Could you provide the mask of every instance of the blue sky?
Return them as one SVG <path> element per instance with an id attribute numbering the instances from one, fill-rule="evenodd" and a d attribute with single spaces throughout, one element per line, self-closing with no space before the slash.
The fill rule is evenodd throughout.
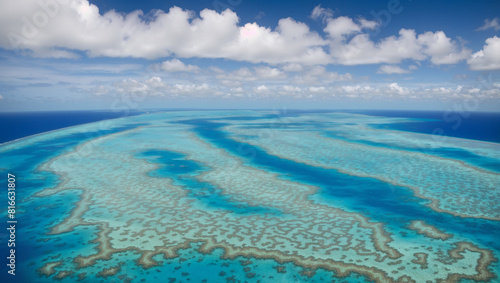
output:
<path id="1" fill-rule="evenodd" d="M 401 109 L 458 109 L 490 111 L 500 111 L 500 1 L 264 1 L 234 0 L 194 1 L 24 0 L 21 4 L 4 0 L 0 5 L 0 111 L 147 108 L 266 108 Z"/>

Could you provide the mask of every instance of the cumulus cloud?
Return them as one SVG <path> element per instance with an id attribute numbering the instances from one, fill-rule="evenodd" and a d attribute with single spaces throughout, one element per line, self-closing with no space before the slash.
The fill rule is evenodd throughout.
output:
<path id="1" fill-rule="evenodd" d="M 338 63 L 346 65 L 371 64 L 386 63 L 398 63 L 402 60 L 407 59 L 422 60 L 426 58 L 421 52 L 417 43 L 415 32 L 412 30 L 408 30 L 402 29 L 399 33 L 399 37 L 389 37 L 376 44 L 369 38 L 368 34 L 360 34 L 355 36 L 346 44 L 334 42 L 331 46 L 331 53 L 335 58 Z"/>
<path id="2" fill-rule="evenodd" d="M 150 96 L 156 99 L 174 97 L 196 98 L 201 97 L 209 98 L 222 97 L 241 97 L 266 98 L 273 97 L 329 99 L 333 97 L 353 99 L 380 99 L 384 100 L 391 99 L 411 100 L 430 99 L 461 99 L 468 98 L 487 99 L 498 98 L 500 94 L 500 88 L 498 84 L 482 87 L 455 85 L 429 85 L 425 87 L 418 85 L 401 84 L 396 82 L 387 84 L 366 82 L 362 84 L 332 84 L 310 85 L 297 85 L 290 81 L 271 81 L 264 83 L 252 81 L 247 81 L 239 86 L 232 86 L 219 84 L 215 81 L 203 83 L 182 83 L 177 80 L 169 81 L 169 76 L 164 78 L 153 76 L 143 80 L 131 78 L 115 82 L 105 86 L 98 86 L 87 90 L 96 95 L 115 95 L 124 96 L 131 95 L 133 101 L 140 101 Z M 313 71 L 318 72 L 319 69 Z"/>
<path id="3" fill-rule="evenodd" d="M 260 67 L 255 67 L 255 72 L 257 77 L 263 79 L 281 79 L 286 78 L 286 74 L 280 70 L 276 68 L 272 68 L 267 66 L 264 66 Z"/>
<path id="4" fill-rule="evenodd" d="M 394 65 L 383 65 L 381 66 L 380 66 L 377 72 L 377 73 L 382 74 L 402 74 L 409 73 L 409 71 L 401 68 L 401 67 Z"/>
<path id="5" fill-rule="evenodd" d="M 210 88 L 208 84 L 204 83 L 202 84 L 177 84 L 173 85 L 173 88 L 174 92 L 191 93 L 196 92 L 209 90 Z"/>
<path id="6" fill-rule="evenodd" d="M 342 86 L 341 89 L 343 92 L 351 94 L 355 93 L 358 94 L 372 94 L 379 91 L 370 86 L 352 85 L 345 85 L 347 86 Z"/>
<path id="7" fill-rule="evenodd" d="M 200 71 L 200 67 L 193 65 L 187 65 L 177 59 L 173 59 L 171 60 L 162 62 L 161 65 L 161 69 L 168 72 L 194 72 L 196 73 Z"/>
<path id="8" fill-rule="evenodd" d="M 494 35 L 494 37 L 486 39 L 483 49 L 473 54 L 467 61 L 471 70 L 483 71 L 488 70 L 496 70 L 500 69 L 500 38 Z"/>
<path id="9" fill-rule="evenodd" d="M 217 87 L 213 87 L 206 83 L 168 83 L 158 76 L 152 76 L 144 80 L 138 80 L 129 78 L 116 82 L 108 86 L 99 85 L 89 91 L 93 92 L 96 95 L 111 95 L 115 94 L 120 95 L 133 95 L 135 100 L 141 101 L 149 96 L 155 96 L 160 97 L 181 95 L 195 97 L 205 97 L 208 95 L 214 95 L 217 91 Z"/>
<path id="10" fill-rule="evenodd" d="M 426 32 L 418 36 L 418 43 L 421 44 L 423 53 L 430 56 L 431 62 L 437 65 L 444 64 L 454 64 L 467 58 L 470 54 L 470 50 L 464 48 L 460 49 L 456 43 L 446 36 L 444 32 L 440 31 L 434 33 L 432 32 Z"/>
<path id="11" fill-rule="evenodd" d="M 499 19 L 498 17 L 495 18 L 491 20 L 487 19 L 484 20 L 484 25 L 475 30 L 477 31 L 481 31 L 485 30 L 490 29 L 490 28 L 495 30 L 496 31 L 500 30 L 500 26 Z"/>
<path id="12" fill-rule="evenodd" d="M 335 40 L 343 40 L 345 36 L 352 35 L 350 34 L 358 33 L 364 29 L 373 29 L 377 27 L 378 23 L 373 21 L 369 21 L 361 18 L 357 23 L 352 19 L 348 17 L 343 16 L 336 18 L 331 18 L 327 20 L 327 26 L 323 29 L 329 36 Z"/>
<path id="13" fill-rule="evenodd" d="M 321 47 L 325 44 L 325 40 L 306 25 L 289 18 L 281 19 L 274 30 L 251 23 L 240 25 L 237 14 L 228 9 L 220 13 L 209 9 L 202 10 L 198 16 L 192 12 L 176 7 L 170 8 L 168 12 L 157 10 L 145 15 L 142 11 L 134 11 L 128 14 L 122 14 L 112 10 L 102 15 L 97 6 L 85 0 L 66 0 L 64 5 L 54 1 L 49 15 L 39 4 L 37 0 L 25 0 L 21 6 L 8 2 L 0 13 L 3 23 L 0 27 L 0 33 L 9 35 L 0 39 L 0 48 L 30 50 L 36 56 L 70 57 L 75 55 L 71 50 L 84 51 L 91 57 L 101 56 L 116 57 L 132 57 L 152 59 L 166 57 L 174 54 L 179 57 L 223 58 L 242 61 L 275 63 L 290 62 L 313 64 L 328 61 L 328 56 Z"/>
<path id="14" fill-rule="evenodd" d="M 338 39 L 342 37 L 344 35 L 348 35 L 357 32 L 361 31 L 361 27 L 352 20 L 351 18 L 342 16 L 344 17 L 340 17 L 333 19 L 329 19 L 327 25 L 324 29 L 325 32 L 329 34 L 332 38 Z"/>
<path id="15" fill-rule="evenodd" d="M 378 27 L 379 23 L 375 21 L 370 21 L 363 18 L 361 18 L 358 20 L 361 27 L 364 28 L 373 30 L 374 29 Z"/>
<path id="16" fill-rule="evenodd" d="M 128 95 L 129 94 L 133 94 L 145 96 L 146 95 L 158 95 L 162 93 L 162 88 L 158 85 L 162 82 L 160 77 L 153 77 L 143 82 L 132 79 L 126 79 L 116 83 L 114 85 L 116 93 Z M 162 87 L 166 87 L 163 84 Z"/>
<path id="17" fill-rule="evenodd" d="M 140 92 L 144 92 L 147 90 L 147 86 L 143 83 L 133 79 L 126 79 L 119 82 L 115 83 L 116 90 L 121 93 Z"/>
<path id="18" fill-rule="evenodd" d="M 269 90 L 269 88 L 265 85 L 260 85 L 256 87 L 255 86 L 254 91 L 259 93 L 268 92 Z"/>
<path id="19" fill-rule="evenodd" d="M 470 53 L 469 49 L 460 48 L 457 42 L 453 41 L 445 35 L 443 31 L 435 32 L 427 32 L 418 36 L 414 30 L 404 29 L 400 29 L 398 37 L 392 36 L 383 39 L 376 43 L 372 41 L 367 33 L 357 34 L 348 42 L 333 41 L 330 47 L 330 52 L 336 63 L 347 65 L 372 64 L 386 63 L 393 64 L 398 63 L 406 59 L 411 59 L 417 61 L 424 60 L 430 58 L 432 63 L 437 64 L 453 64 L 465 59 Z"/>
<path id="20" fill-rule="evenodd" d="M 409 94 L 410 92 L 410 90 L 408 88 L 400 86 L 398 83 L 392 83 L 386 86 L 386 92 L 390 93 L 394 93 L 402 95 Z"/>
<path id="21" fill-rule="evenodd" d="M 428 32 L 418 35 L 413 30 L 401 29 L 398 36 L 390 36 L 374 42 L 366 31 L 376 29 L 379 23 L 361 18 L 354 19 L 344 16 L 334 18 L 331 10 L 316 6 L 311 14 L 311 18 L 324 20 L 326 37 L 321 36 L 306 25 L 291 18 L 280 19 L 274 29 L 254 23 L 241 23 L 236 13 L 228 9 L 220 13 L 209 9 L 202 10 L 199 14 L 174 6 L 167 11 L 156 10 L 146 14 L 139 10 L 124 14 L 111 10 L 102 14 L 97 6 L 85 0 L 68 0 L 52 1 L 24 0 L 22 5 L 7 1 L 0 12 L 0 33 L 8 35 L 0 38 L 0 48 L 17 49 L 33 56 L 59 58 L 77 58 L 82 51 L 90 57 L 104 56 L 111 57 L 130 57 L 154 59 L 172 56 L 179 58 L 221 58 L 255 63 L 312 65 L 333 63 L 346 65 L 369 64 L 395 64 L 407 59 L 419 61 L 429 59 L 435 64 L 454 64 L 466 58 L 470 51 L 461 47 L 442 32 Z M 186 65 L 176 58 L 161 65 L 168 71 L 197 72 L 196 66 Z M 496 28 L 498 22 L 497 18 L 485 21 L 485 28 Z"/>
<path id="22" fill-rule="evenodd" d="M 324 91 L 327 93 L 335 93 L 337 97 L 359 98 L 366 99 L 385 99 L 389 98 L 393 99 L 414 100 L 422 100 L 430 99 L 435 100 L 436 98 L 443 99 L 462 99 L 467 98 L 488 99 L 497 98 L 500 94 L 500 89 L 494 87 L 482 88 L 478 88 L 470 86 L 436 86 L 423 88 L 419 86 L 402 86 L 397 83 L 392 83 L 385 85 L 347 85 L 336 87 L 329 87 Z"/>

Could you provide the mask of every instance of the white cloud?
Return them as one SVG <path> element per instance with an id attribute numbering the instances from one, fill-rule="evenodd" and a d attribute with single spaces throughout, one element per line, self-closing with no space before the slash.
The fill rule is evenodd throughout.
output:
<path id="1" fill-rule="evenodd" d="M 426 32 L 418 36 L 418 41 L 422 46 L 422 52 L 431 57 L 431 62 L 437 65 L 442 64 L 454 64 L 467 58 L 470 54 L 470 50 L 463 48 L 460 51 L 456 42 L 454 42 L 449 38 L 442 31 L 434 32 Z"/>
<path id="2" fill-rule="evenodd" d="M 417 36 L 414 30 L 404 29 L 400 29 L 398 37 L 392 36 L 383 39 L 377 43 L 373 42 L 366 33 L 357 34 L 348 42 L 333 41 L 330 46 L 330 52 L 336 63 L 347 65 L 372 64 L 386 63 L 391 64 L 399 63 L 403 60 L 410 59 L 417 61 L 425 60 L 430 57 L 432 63 L 437 64 L 453 64 L 465 59 L 471 52 L 467 49 L 458 47 L 457 43 L 448 38 L 444 33 L 440 31 L 435 33 L 429 32 Z"/>
<path id="3" fill-rule="evenodd" d="M 373 30 L 374 29 L 379 25 L 379 23 L 375 21 L 370 21 L 363 18 L 360 18 L 359 21 L 361 27 L 364 28 Z"/>
<path id="4" fill-rule="evenodd" d="M 210 88 L 208 84 L 204 83 L 202 84 L 176 84 L 173 86 L 173 90 L 174 92 L 191 93 L 196 92 L 209 90 Z"/>
<path id="5" fill-rule="evenodd" d="M 361 18 L 360 18 L 356 24 L 353 19 L 345 16 L 342 16 L 337 18 L 331 18 L 327 20 L 327 25 L 324 29 L 324 32 L 328 34 L 334 41 L 344 40 L 346 36 L 361 32 L 364 29 L 373 29 L 378 26 L 378 22 L 371 21 Z"/>
<path id="6" fill-rule="evenodd" d="M 485 88 L 481 89 L 468 86 L 433 86 L 425 88 L 418 86 L 401 86 L 397 83 L 393 83 L 386 85 L 377 84 L 375 85 L 346 85 L 333 88 L 327 88 L 326 92 L 335 93 L 337 97 L 341 97 L 369 99 L 382 99 L 386 100 L 387 98 L 396 99 L 409 99 L 414 100 L 425 99 L 460 99 L 474 97 L 481 99 L 486 99 L 497 98 L 500 94 L 500 89 L 494 88 Z"/>
<path id="7" fill-rule="evenodd" d="M 486 39 L 483 49 L 475 53 L 469 58 L 467 62 L 469 65 L 471 70 L 481 71 L 490 70 L 496 70 L 500 69 L 500 38 L 494 35 L 494 37 Z"/>
<path id="8" fill-rule="evenodd" d="M 54 12 L 49 15 L 40 7 L 37 0 L 25 0 L 21 6 L 8 3 L 2 4 L 0 33 L 9 35 L 0 39 L 0 47 L 8 49 L 20 49 L 31 50 L 35 56 L 54 57 L 73 57 L 72 50 L 83 51 L 90 57 L 104 56 L 111 57 L 132 57 L 154 59 L 175 55 L 182 58 L 194 57 L 213 58 L 223 58 L 241 61 L 276 63 L 291 62 L 299 62 L 308 64 L 328 61 L 328 56 L 321 47 L 326 43 L 317 33 L 310 30 L 308 26 L 289 18 L 281 19 L 274 30 L 251 23 L 240 25 L 238 15 L 229 10 L 218 13 L 209 9 L 202 10 L 197 17 L 193 12 L 176 7 L 170 8 L 168 12 L 157 10 L 146 15 L 141 11 L 134 11 L 128 14 L 119 13 L 113 10 L 101 14 L 97 6 L 85 0 L 67 0 L 67 4 L 63 5 L 55 1 Z M 45 14 L 47 20 L 42 22 L 33 21 L 33 15 Z M 23 16 L 29 23 L 22 23 Z"/>
<path id="9" fill-rule="evenodd" d="M 287 64 L 282 67 L 283 71 L 288 72 L 298 72 L 303 71 L 303 66 L 301 64 L 293 63 L 289 63 L 291 64 Z"/>
<path id="10" fill-rule="evenodd" d="M 150 93 L 149 86 L 148 88 L 147 84 L 133 79 L 126 79 L 116 83 L 115 86 L 117 92 L 123 94 L 129 94 L 133 93 L 133 94 L 137 93 L 145 95 Z"/>
<path id="11" fill-rule="evenodd" d="M 325 32 L 329 34 L 332 38 L 336 39 L 340 39 L 341 37 L 345 35 L 349 35 L 353 33 L 361 31 L 361 27 L 357 24 L 350 18 L 348 17 L 343 16 L 333 19 L 329 19 L 327 25 L 324 29 Z"/>
<path id="12" fill-rule="evenodd" d="M 134 79 L 126 79 L 118 82 L 114 84 L 114 86 L 116 93 L 124 95 L 133 94 L 144 96 L 151 95 L 161 95 L 165 93 L 168 87 L 168 85 L 159 77 L 154 76 L 142 82 Z M 102 91 L 101 95 L 111 93 L 111 91 L 105 90 L 105 88 L 101 86 L 97 87 L 97 91 Z"/>
<path id="13" fill-rule="evenodd" d="M 4 98 L 1 94 L 0 96 L 0 100 L 4 99 Z"/>
<path id="14" fill-rule="evenodd" d="M 326 9 L 321 7 L 321 5 L 316 5 L 318 6 L 315 6 L 310 16 L 313 20 L 322 19 L 324 20 L 333 16 L 333 12 L 331 9 L 327 8 Z"/>
<path id="15" fill-rule="evenodd" d="M 218 89 L 205 83 L 198 84 L 194 83 L 183 83 L 167 84 L 161 77 L 153 76 L 145 80 L 141 81 L 134 79 L 126 79 L 115 83 L 108 87 L 100 85 L 90 91 L 97 95 L 111 94 L 128 95 L 134 95 L 133 99 L 137 101 L 141 101 L 149 96 L 157 96 L 161 97 L 168 96 L 175 96 L 179 95 L 195 97 L 207 97 L 215 95 Z"/>
<path id="16" fill-rule="evenodd" d="M 300 87 L 289 85 L 285 85 L 281 87 L 287 92 L 302 92 L 302 89 Z"/>
<path id="17" fill-rule="evenodd" d="M 149 89 L 156 90 L 160 90 L 166 87 L 167 86 L 165 82 L 164 83 L 160 77 L 153 76 L 147 80 L 146 81 L 146 85 L 147 85 Z"/>
<path id="18" fill-rule="evenodd" d="M 309 91 L 312 92 L 325 92 L 326 90 L 326 88 L 322 86 L 320 87 L 309 87 Z"/>
<path id="19" fill-rule="evenodd" d="M 484 25 L 475 30 L 477 31 L 480 31 L 490 29 L 490 28 L 495 30 L 496 31 L 500 30 L 499 18 L 497 17 L 491 20 L 487 19 L 484 20 Z"/>
<path id="20" fill-rule="evenodd" d="M 162 62 L 161 67 L 162 70 L 169 72 L 193 72 L 195 73 L 200 71 L 200 67 L 193 65 L 187 65 L 177 59 L 173 59 L 171 60 Z"/>
<path id="21" fill-rule="evenodd" d="M 387 86 L 386 90 L 389 90 L 386 92 L 400 94 L 402 95 L 411 93 L 409 92 L 411 91 L 407 88 L 399 86 L 399 84 L 397 83 L 392 83 Z"/>
<path id="22" fill-rule="evenodd" d="M 53 1 L 52 11 L 42 9 L 38 0 L 23 0 L 23 5 L 18 5 L 11 1 L 2 2 L 0 33 L 8 35 L 0 38 L 0 48 L 16 49 L 38 57 L 75 58 L 83 51 L 90 57 L 129 57 L 155 59 L 167 57 L 186 58 L 219 58 L 256 63 L 285 64 L 284 71 L 301 71 L 297 66 L 336 64 L 350 65 L 365 64 L 395 64 L 408 59 L 418 61 L 430 59 L 433 64 L 453 64 L 465 59 L 471 51 L 461 47 L 442 32 L 428 32 L 418 35 L 411 29 L 400 29 L 398 36 L 390 36 L 374 42 L 366 31 L 377 28 L 379 23 L 361 18 L 354 19 L 346 16 L 332 18 L 332 11 L 316 5 L 310 16 L 315 19 L 322 18 L 325 22 L 323 37 L 303 23 L 290 18 L 281 18 L 275 28 L 261 26 L 257 23 L 241 23 L 236 13 L 228 9 L 220 13 L 209 9 L 202 10 L 199 14 L 174 6 L 167 11 L 156 10 L 146 14 L 139 10 L 125 14 L 110 10 L 102 15 L 97 6 L 85 0 L 67 0 Z M 198 68 L 193 65 L 186 65 L 177 58 L 161 64 L 168 71 L 197 72 Z M 485 22 L 494 29 L 498 19 Z M 33 17 L 44 14 L 46 18 Z"/>
<path id="23" fill-rule="evenodd" d="M 267 66 L 263 66 L 261 67 L 255 67 L 254 69 L 256 74 L 258 78 L 265 79 L 281 79 L 286 78 L 286 74 L 280 70 L 276 68 L 272 68 Z"/>
<path id="24" fill-rule="evenodd" d="M 255 91 L 260 93 L 264 92 L 268 92 L 269 90 L 269 88 L 268 87 L 264 85 L 259 85 L 261 86 L 256 86 L 258 87 L 254 88 Z"/>
<path id="25" fill-rule="evenodd" d="M 378 91 L 372 87 L 368 86 L 354 85 L 345 85 L 347 86 L 342 86 L 341 89 L 343 92 L 351 94 L 355 93 L 358 94 L 371 94 Z"/>
<path id="26" fill-rule="evenodd" d="M 480 99 L 492 99 L 500 97 L 500 88 L 494 84 L 488 87 L 479 87 L 456 85 L 428 85 L 424 87 L 420 85 L 401 85 L 395 82 L 388 84 L 366 82 L 362 84 L 339 84 L 297 85 L 287 80 L 278 82 L 274 81 L 270 84 L 257 83 L 253 81 L 245 81 L 239 86 L 225 85 L 216 81 L 204 83 L 180 82 L 176 80 L 168 81 L 169 76 L 162 78 L 153 76 L 143 80 L 133 79 L 125 79 L 105 86 L 101 85 L 93 88 L 86 88 L 87 91 L 96 95 L 133 95 L 133 99 L 145 99 L 151 95 L 157 98 L 178 96 L 187 97 L 221 98 L 228 97 L 255 97 L 264 98 L 268 97 L 309 98 L 328 99 L 332 97 L 351 99 L 399 99 L 403 100 L 436 99 L 460 99 L 474 97 Z M 322 68 L 314 68 L 311 73 L 320 73 Z"/>
<path id="27" fill-rule="evenodd" d="M 382 74 L 402 74 L 409 73 L 409 71 L 401 68 L 401 67 L 394 65 L 383 65 L 381 66 L 380 66 L 377 72 L 377 73 Z"/>
<path id="28" fill-rule="evenodd" d="M 360 34 L 355 36 L 347 44 L 339 43 L 333 43 L 330 49 L 332 54 L 338 63 L 346 65 L 371 64 L 386 63 L 398 63 L 404 59 L 425 60 L 425 55 L 421 52 L 419 44 L 417 42 L 415 31 L 411 30 L 401 29 L 399 33 L 399 37 L 387 37 L 376 44 L 370 40 L 368 34 Z"/>

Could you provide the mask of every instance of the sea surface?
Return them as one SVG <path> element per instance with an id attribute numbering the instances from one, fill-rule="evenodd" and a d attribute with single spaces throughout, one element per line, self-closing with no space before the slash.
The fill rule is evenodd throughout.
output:
<path id="1" fill-rule="evenodd" d="M 500 113 L 461 113 L 384 111 L 262 110 L 158 111 L 122 117 L 106 112 L 20 113 L 1 114 L 0 120 L 21 127 L 22 131 L 4 135 L 0 147 L 0 163 L 3 184 L 7 184 L 7 173 L 15 175 L 16 193 L 16 215 L 8 220 L 7 206 L 2 206 L 1 255 L 9 256 L 7 221 L 16 219 L 16 276 L 9 275 L 6 258 L 0 273 L 1 282 L 102 282 L 412 282 L 499 282 L 500 230 Z"/>
<path id="2" fill-rule="evenodd" d="M 392 117 L 415 118 L 415 122 L 409 123 L 405 122 L 401 123 L 395 123 L 381 126 L 386 128 L 404 131 L 408 131 L 420 133 L 454 137 L 500 143 L 500 113 L 494 112 L 486 112 L 444 111 L 400 111 L 366 110 L 364 111 L 356 111 L 356 113 L 387 117 Z"/>
<path id="3" fill-rule="evenodd" d="M 22 112 L 6 112 L 0 113 L 0 133 L 0 143 L 6 142 L 28 136 L 50 131 L 62 128 L 109 119 L 124 117 L 146 113 L 143 111 L 128 111 L 44 111 Z"/>

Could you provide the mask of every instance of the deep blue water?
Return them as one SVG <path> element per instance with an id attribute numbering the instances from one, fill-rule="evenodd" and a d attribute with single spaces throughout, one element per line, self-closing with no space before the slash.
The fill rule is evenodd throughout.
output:
<path id="1" fill-rule="evenodd" d="M 461 138 L 500 143 L 500 113 L 489 112 L 431 111 L 406 111 L 384 110 L 367 110 L 363 111 L 353 111 L 351 112 L 376 116 L 391 117 L 414 118 L 422 119 L 421 121 L 404 123 L 398 123 L 382 125 L 374 125 L 375 128 L 382 128 L 406 131 L 444 136 L 456 137 Z"/>
<path id="2" fill-rule="evenodd" d="M 111 111 L 50 111 L 46 112 L 24 112 L 0 113 L 0 143 L 6 142 L 32 135 L 63 128 L 92 122 L 141 114 L 144 112 L 136 111 L 121 111 L 117 112 Z"/>
<path id="3" fill-rule="evenodd" d="M 377 116 L 392 117 L 418 118 L 423 120 L 414 122 L 379 125 L 373 127 L 387 128 L 406 131 L 430 134 L 437 133 L 441 135 L 500 143 L 500 113 L 473 112 L 469 113 L 438 111 L 408 111 L 386 110 L 354 110 L 350 111 L 342 110 L 341 112 L 357 113 Z M 141 114 L 143 111 L 116 112 L 110 111 L 52 111 L 50 112 L 26 112 L 0 113 L 0 143 L 6 142 L 27 136 L 62 128 L 87 123 L 108 119 Z M 262 118 L 297 116 L 304 113 L 318 113 L 339 112 L 335 110 L 300 110 L 286 109 Z M 247 116 L 240 119 L 249 119 Z M 232 120 L 238 120 L 235 116 Z"/>
<path id="4" fill-rule="evenodd" d="M 152 163 L 161 164 L 161 167 L 149 173 L 151 177 L 171 178 L 175 184 L 189 190 L 188 196 L 198 200 L 213 209 L 220 209 L 227 210 L 233 213 L 242 214 L 273 214 L 278 215 L 282 213 L 278 209 L 256 206 L 251 206 L 247 203 L 238 202 L 229 200 L 229 197 L 222 195 L 220 189 L 210 183 L 199 181 L 194 177 L 205 171 L 209 171 L 209 168 L 205 168 L 203 165 L 191 160 L 185 159 L 186 155 L 174 152 L 163 150 L 158 150 L 152 149 L 140 153 L 137 157 L 145 159 Z"/>

